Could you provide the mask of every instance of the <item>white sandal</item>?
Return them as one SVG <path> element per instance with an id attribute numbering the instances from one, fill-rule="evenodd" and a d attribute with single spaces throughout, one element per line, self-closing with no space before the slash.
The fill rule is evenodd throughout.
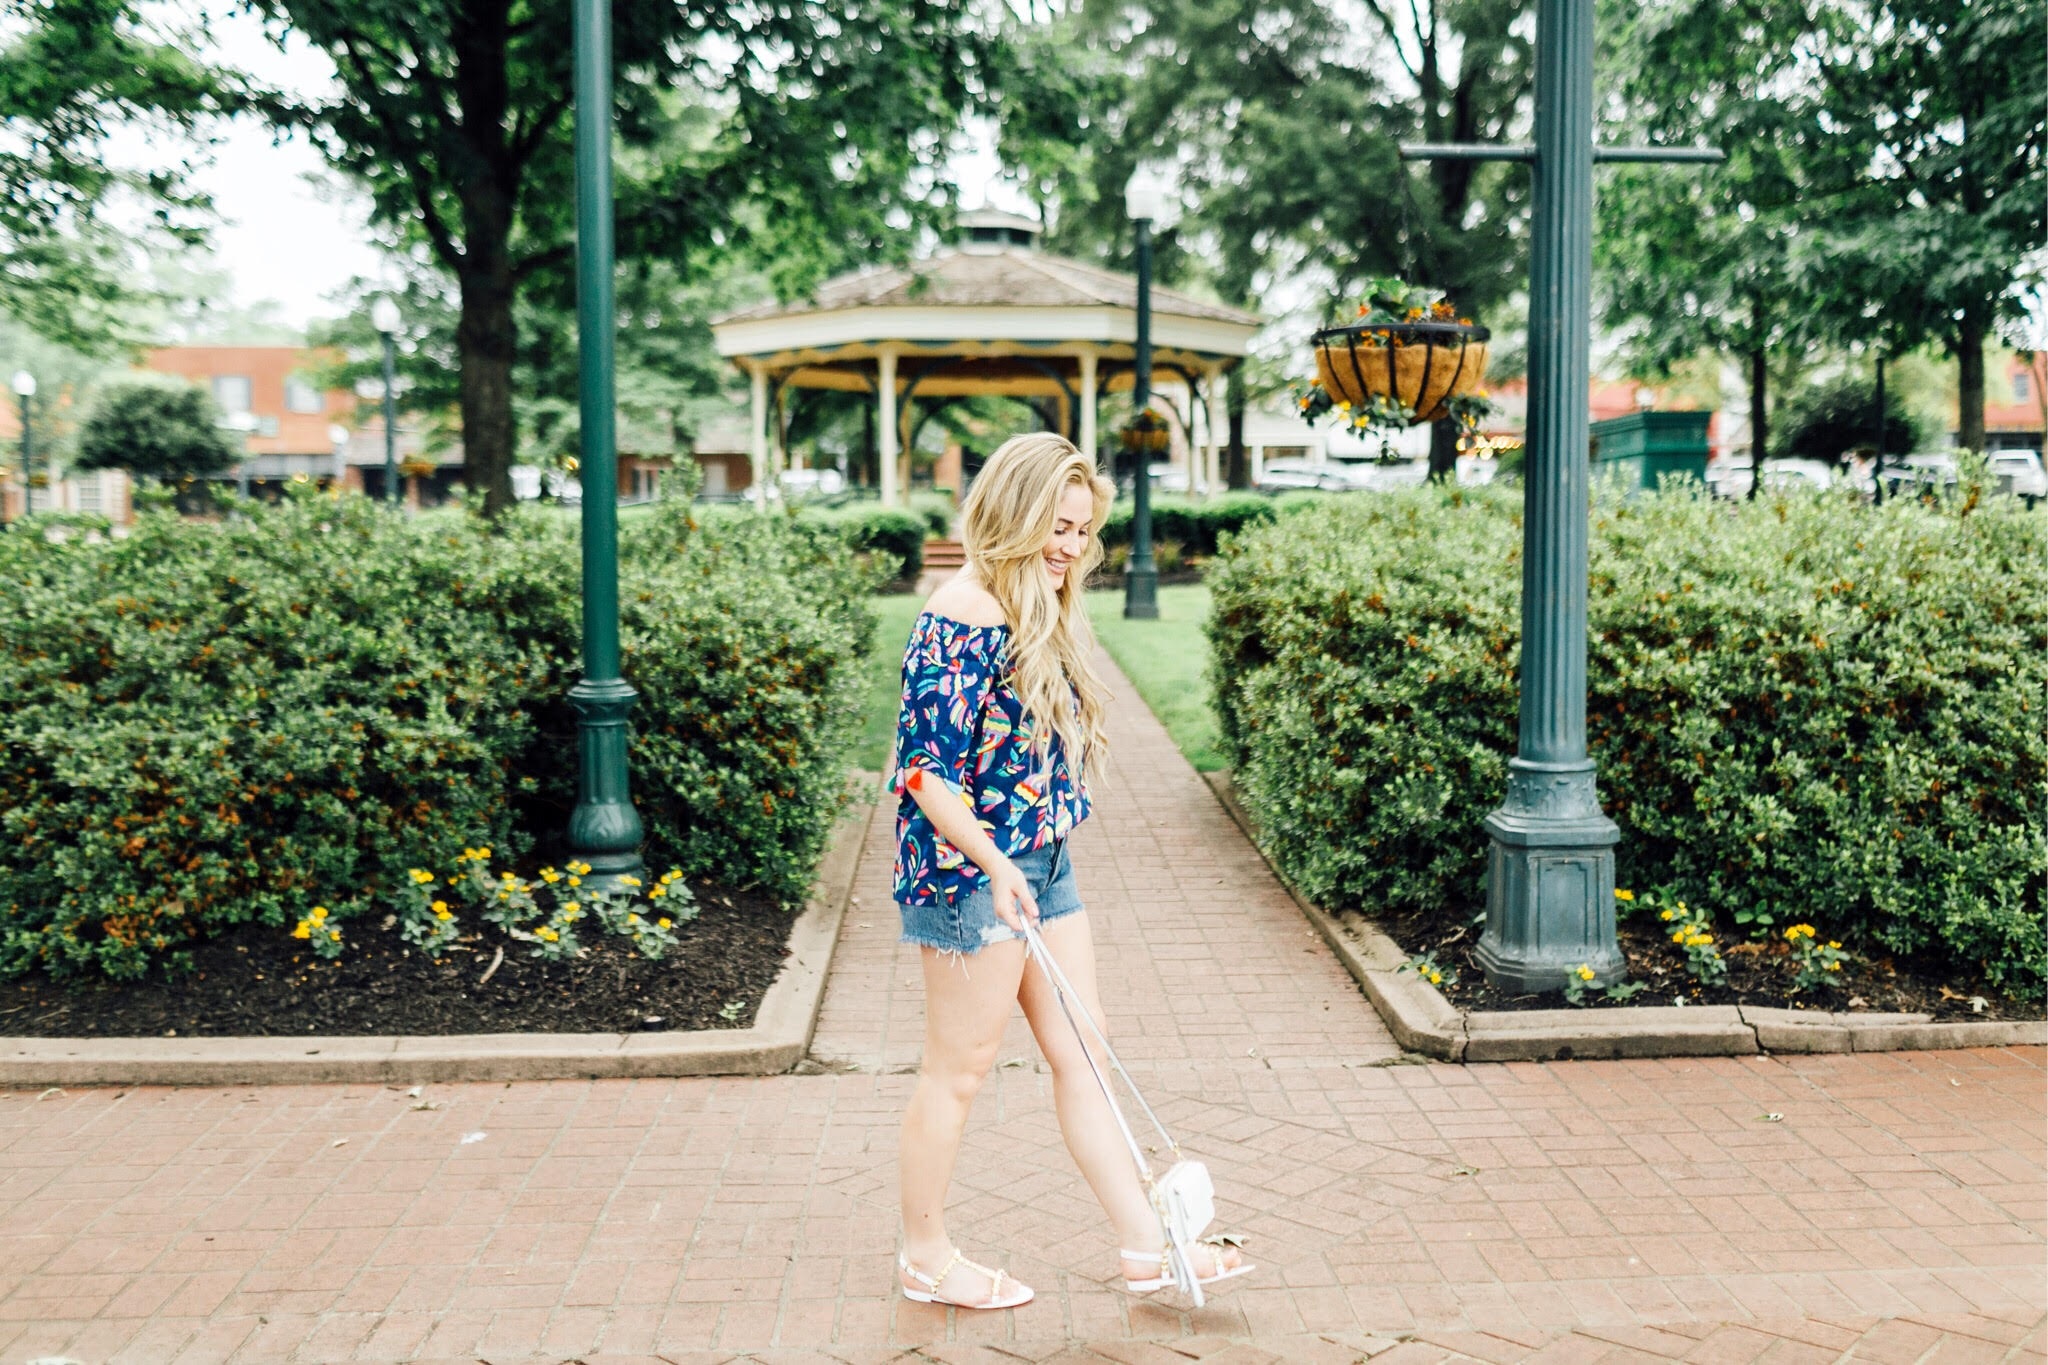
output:
<path id="1" fill-rule="evenodd" d="M 956 1245 L 950 1258 L 936 1275 L 927 1275 L 909 1262 L 907 1252 L 899 1254 L 899 1269 L 926 1287 L 921 1291 L 900 1285 L 904 1297 L 913 1302 L 928 1303 L 977 1310 L 994 1310 L 1016 1308 L 1028 1303 L 1034 1298 L 1034 1291 L 999 1269 L 992 1269 L 968 1260 Z M 966 1303 L 937 1295 L 938 1287 L 956 1267 L 964 1267 L 990 1277 L 991 1287 L 987 1300 L 979 1303 Z M 1014 1293 L 1006 1298 L 1002 1292 L 1006 1278 L 1014 1288 Z"/>
<path id="2" fill-rule="evenodd" d="M 1156 1264 L 1162 1272 L 1158 1277 L 1142 1280 L 1124 1279 L 1124 1287 L 1130 1293 L 1147 1294 L 1174 1286 L 1176 1282 L 1166 1271 L 1166 1251 L 1148 1252 L 1123 1249 L 1119 1253 L 1124 1259 Z M 1223 1237 L 1205 1239 L 1200 1245 L 1209 1247 L 1218 1270 L 1214 1275 L 1198 1277 L 1198 1282 L 1203 1288 L 1249 1273 L 1257 1268 L 1253 1263 L 1243 1262 L 1234 1267 L 1224 1267 L 1223 1248 L 1232 1244 Z"/>

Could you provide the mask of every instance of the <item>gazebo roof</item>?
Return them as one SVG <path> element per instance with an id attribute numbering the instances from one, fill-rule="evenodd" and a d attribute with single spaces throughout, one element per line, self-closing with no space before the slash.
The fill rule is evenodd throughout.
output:
<path id="1" fill-rule="evenodd" d="M 861 308 L 1091 308 L 1136 309 L 1136 276 L 1024 247 L 989 247 L 972 244 L 943 250 L 907 265 L 872 267 L 827 279 L 809 299 L 736 311 L 716 319 L 715 326 Z M 1151 305 L 1155 314 L 1258 327 L 1258 316 L 1154 285 Z"/>

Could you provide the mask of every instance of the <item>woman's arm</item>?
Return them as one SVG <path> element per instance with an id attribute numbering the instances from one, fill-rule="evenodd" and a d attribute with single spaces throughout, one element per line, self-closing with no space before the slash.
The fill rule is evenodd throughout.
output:
<path id="1" fill-rule="evenodd" d="M 1039 912 L 1027 880 L 1012 861 L 999 851 L 970 809 L 953 790 L 921 768 L 911 768 L 905 778 L 906 789 L 940 835 L 972 861 L 989 877 L 996 916 L 1012 929 L 1021 933 L 1024 918 L 1036 922 Z"/>

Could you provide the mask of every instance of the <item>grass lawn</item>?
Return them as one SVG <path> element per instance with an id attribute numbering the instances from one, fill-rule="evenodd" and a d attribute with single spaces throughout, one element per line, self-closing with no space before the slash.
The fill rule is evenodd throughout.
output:
<path id="1" fill-rule="evenodd" d="M 1122 589 L 1091 593 L 1087 603 L 1097 635 L 1190 762 L 1201 772 L 1225 768 L 1207 680 L 1208 643 L 1200 628 L 1209 611 L 1209 592 L 1202 585 L 1179 585 L 1159 589 L 1160 620 L 1135 622 L 1122 617 Z M 857 767 L 882 772 L 893 746 L 900 699 L 902 651 L 923 599 L 911 594 L 886 594 L 869 600 L 880 621 L 874 649 L 865 664 L 867 697 L 862 732 L 853 757 Z"/>
<path id="2" fill-rule="evenodd" d="M 1198 771 L 1214 771 L 1226 767 L 1206 673 L 1210 648 L 1201 627 L 1210 610 L 1210 593 L 1204 585 L 1163 586 L 1157 591 L 1160 614 L 1158 621 L 1129 620 L 1122 615 L 1123 589 L 1090 593 L 1088 601 L 1090 617 L 1099 638 L 1145 702 L 1166 727 L 1175 744 Z"/>
<path id="3" fill-rule="evenodd" d="M 879 594 L 869 600 L 879 622 L 873 649 L 865 663 L 866 699 L 861 733 L 852 759 L 860 770 L 883 772 L 893 749 L 900 701 L 902 659 L 912 626 L 922 606 L 923 598 L 915 594 Z"/>

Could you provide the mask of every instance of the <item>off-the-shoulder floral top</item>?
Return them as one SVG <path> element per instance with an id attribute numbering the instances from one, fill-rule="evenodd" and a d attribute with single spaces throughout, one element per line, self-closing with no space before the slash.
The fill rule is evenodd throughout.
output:
<path id="1" fill-rule="evenodd" d="M 1066 837 L 1089 813 L 1087 790 L 1072 775 L 1056 733 L 1042 763 L 1032 751 L 1033 731 L 1007 678 L 1007 626 L 975 626 L 926 611 L 913 627 L 904 659 L 894 782 L 899 799 L 894 896 L 898 902 L 918 905 L 955 904 L 986 881 L 981 869 L 938 833 L 907 790 L 906 781 L 913 769 L 930 774 L 972 809 L 998 849 L 1008 856 Z"/>

